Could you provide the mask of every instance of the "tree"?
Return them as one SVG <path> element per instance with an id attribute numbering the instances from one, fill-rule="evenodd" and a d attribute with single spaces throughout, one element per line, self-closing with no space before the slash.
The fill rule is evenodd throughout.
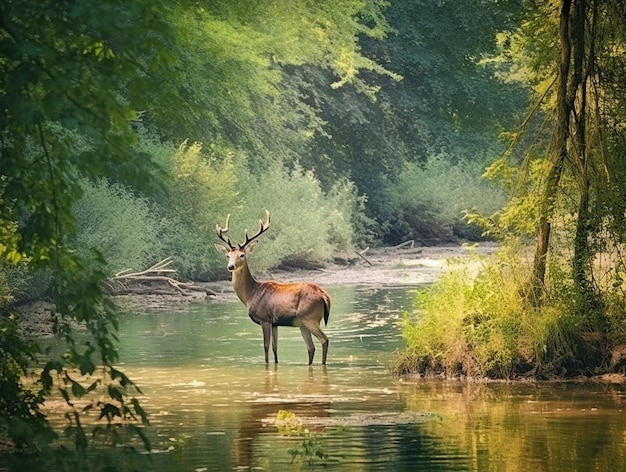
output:
<path id="1" fill-rule="evenodd" d="M 396 179 L 405 162 L 425 163 L 427 159 L 436 156 L 452 163 L 481 160 L 502 151 L 502 144 L 497 141 L 498 133 L 507 126 L 512 126 L 526 105 L 527 93 L 519 84 L 501 80 L 500 75 L 506 72 L 507 63 L 490 60 L 497 51 L 497 33 L 513 30 L 516 25 L 516 6 L 512 3 L 478 0 L 467 2 L 393 1 L 385 11 L 391 32 L 382 39 L 361 36 L 359 43 L 364 54 L 386 67 L 395 75 L 380 75 L 363 72 L 360 77 L 377 93 L 367 96 L 351 86 L 334 89 L 322 86 L 329 81 L 328 73 L 312 65 L 287 68 L 285 73 L 288 86 L 298 88 L 309 106 L 317 111 L 323 122 L 322 132 L 316 134 L 300 160 L 304 166 L 315 170 L 324 184 L 329 186 L 338 176 L 347 175 L 354 181 L 361 192 L 369 197 L 368 210 L 388 232 L 384 235 L 386 243 L 397 243 L 386 190 L 388 182 Z"/>
<path id="2" fill-rule="evenodd" d="M 594 276 L 593 261 L 597 253 L 617 249 L 614 243 L 622 242 L 624 229 L 621 224 L 624 205 L 621 198 L 626 183 L 620 156 L 624 148 L 624 113 L 619 104 L 623 103 L 625 91 L 620 84 L 625 80 L 623 53 L 626 28 L 623 19 L 623 7 L 620 2 L 588 0 L 562 0 L 557 7 L 546 1 L 529 13 L 538 21 L 522 32 L 531 47 L 535 48 L 533 68 L 543 74 L 543 83 L 551 84 L 543 95 L 544 108 L 551 116 L 552 138 L 546 150 L 547 170 L 544 179 L 530 292 L 534 304 L 539 302 L 546 288 L 546 266 L 553 243 L 553 228 L 555 220 L 564 210 L 576 215 L 572 227 L 572 274 L 583 311 L 594 313 L 600 308 L 599 292 L 602 288 Z"/>
<path id="3" fill-rule="evenodd" d="M 488 175 L 500 175 L 513 195 L 506 207 L 482 221 L 489 230 L 502 237 L 504 243 L 497 258 L 489 259 L 477 274 L 460 271 L 444 277 L 420 303 L 420 314 L 413 323 L 408 319 L 406 333 L 410 346 L 408 366 L 424 370 L 432 368 L 451 374 L 542 377 L 591 375 L 620 370 L 621 348 L 626 340 L 625 213 L 626 168 L 623 157 L 626 149 L 625 119 L 626 28 L 623 2 L 594 0 L 528 1 L 519 30 L 507 39 L 509 55 L 515 60 L 516 77 L 534 88 L 534 102 L 525 120 L 512 135 L 511 147 L 503 157 L 488 169 Z M 454 336 L 450 336 L 449 322 L 456 323 Z M 445 318 L 445 330 L 439 328 Z"/>
<path id="4" fill-rule="evenodd" d="M 218 143 L 247 152 L 251 166 L 262 167 L 267 160 L 294 161 L 308 144 L 313 133 L 319 132 L 321 123 L 316 110 L 307 103 L 296 88 L 285 87 L 283 72 L 293 66 L 312 64 L 329 73 L 323 87 L 337 89 L 349 83 L 361 90 L 369 90 L 368 84 L 359 77 L 362 70 L 371 70 L 382 75 L 389 72 L 360 52 L 358 35 L 383 38 L 387 26 L 382 12 L 386 3 L 378 0 L 319 1 L 283 0 L 267 3 L 239 0 L 230 2 L 181 2 L 173 9 L 172 22 L 177 26 L 176 51 L 180 60 L 179 81 L 171 82 L 154 77 L 160 89 L 166 88 L 172 99 L 169 105 L 158 109 L 153 106 L 148 121 L 160 136 L 179 141 L 187 139 L 204 143 Z"/>
<path id="5" fill-rule="evenodd" d="M 29 374 L 39 348 L 36 343 L 23 340 L 17 331 L 10 305 L 3 305 L 0 320 L 0 347 L 2 368 L 0 378 L 0 437 L 11 439 L 14 446 L 35 451 L 44 451 L 55 436 L 39 408 L 42 401 L 56 389 L 73 410 L 68 431 L 74 437 L 77 450 L 85 452 L 88 441 L 80 420 L 81 412 L 70 400 L 82 396 L 101 388 L 108 399 L 92 404 L 108 422 L 105 431 L 113 445 L 121 441 L 119 427 L 129 427 L 149 445 L 140 427 L 132 423 L 133 418 L 147 419 L 139 403 L 131 396 L 135 384 L 113 365 L 119 360 L 115 345 L 117 324 L 115 308 L 103 296 L 101 282 L 104 276 L 102 264 L 94 266 L 85 263 L 71 248 L 70 239 L 74 229 L 72 206 L 80 196 L 79 177 L 109 176 L 137 187 L 156 170 L 144 156 L 132 154 L 130 145 L 137 140 L 131 121 L 137 117 L 137 97 L 150 85 L 144 78 L 167 62 L 169 29 L 165 4 L 139 0 L 121 6 L 118 2 L 106 1 L 93 4 L 87 2 L 6 0 L 0 8 L 0 218 L 3 228 L 0 243 L 1 266 L 24 264 L 33 270 L 53 273 L 51 291 L 55 306 L 55 329 L 67 346 L 63 357 L 48 359 L 39 377 L 40 390 L 33 392 L 22 383 L 21 375 Z M 91 338 L 83 343 L 77 341 L 71 327 L 71 321 L 85 323 Z M 131 422 L 116 425 L 115 417 Z"/>
<path id="6" fill-rule="evenodd" d="M 9 438 L 14 446 L 43 451 L 54 437 L 38 406 L 56 389 L 73 409 L 68 429 L 79 451 L 85 452 L 89 442 L 73 399 L 103 388 L 106 400 L 92 404 L 108 422 L 107 429 L 96 428 L 95 433 L 106 432 L 113 445 L 122 440 L 116 428 L 127 425 L 150 447 L 141 427 L 131 422 L 137 418 L 146 424 L 147 418 L 137 401 L 130 395 L 135 384 L 113 365 L 119 360 L 115 345 L 117 325 L 115 307 L 103 296 L 102 281 L 106 274 L 102 256 L 96 252 L 87 262 L 71 247 L 75 224 L 72 208 L 81 195 L 81 181 L 104 177 L 114 184 L 124 184 L 138 194 L 159 183 L 162 172 L 145 153 L 137 152 L 138 130 L 146 129 L 162 138 L 180 141 L 185 138 L 215 141 L 221 151 L 233 147 L 249 152 L 251 167 L 259 166 L 272 154 L 293 157 L 320 121 L 294 93 L 282 95 L 277 88 L 283 65 L 311 62 L 333 73 L 332 87 L 352 83 L 366 91 L 368 87 L 356 76 L 361 68 L 387 73 L 383 68 L 360 54 L 356 34 L 382 35 L 384 22 L 379 1 L 314 2 L 283 0 L 266 5 L 244 0 L 233 2 L 203 2 L 135 0 L 122 4 L 108 0 L 101 2 L 6 0 L 0 8 L 0 259 L 3 268 L 17 263 L 50 274 L 56 333 L 67 345 L 65 355 L 47 361 L 38 379 L 42 388 L 33 394 L 22 382 L 22 375 L 29 374 L 39 348 L 36 343 L 25 342 L 18 332 L 7 295 L 3 294 L 0 321 L 0 398 L 0 437 Z M 86 324 L 90 340 L 78 342 L 71 327 L 74 321 Z"/>

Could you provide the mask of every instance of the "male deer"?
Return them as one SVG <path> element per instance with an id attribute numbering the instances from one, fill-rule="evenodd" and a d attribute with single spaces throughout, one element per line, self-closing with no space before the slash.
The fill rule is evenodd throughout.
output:
<path id="1" fill-rule="evenodd" d="M 303 338 L 307 346 L 309 365 L 313 362 L 315 350 L 312 335 L 316 336 L 323 348 L 322 365 L 326 364 L 329 340 L 320 327 L 322 317 L 327 325 L 331 302 L 329 295 L 320 287 L 311 283 L 280 283 L 273 281 L 258 282 L 248 268 L 247 255 L 254 250 L 257 243 L 256 239 L 270 228 L 270 214 L 266 209 L 266 222 L 259 220 L 260 228 L 251 238 L 245 230 L 245 242 L 236 246 L 225 235 L 229 229 L 229 215 L 227 216 L 225 227 L 216 226 L 217 235 L 227 245 L 215 244 L 216 249 L 228 257 L 228 269 L 232 274 L 232 282 L 234 290 L 238 297 L 246 306 L 251 319 L 262 327 L 266 365 L 268 361 L 268 353 L 271 338 L 275 362 L 278 363 L 277 348 L 277 332 L 279 326 L 288 326 L 299 327 Z"/>

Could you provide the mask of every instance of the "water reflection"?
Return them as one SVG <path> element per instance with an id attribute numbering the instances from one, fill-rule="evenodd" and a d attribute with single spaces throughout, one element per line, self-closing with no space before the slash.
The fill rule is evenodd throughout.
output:
<path id="1" fill-rule="evenodd" d="M 626 434 L 624 407 L 624 388 L 620 385 L 521 384 L 470 384 L 458 382 L 429 381 L 406 386 L 404 390 L 408 408 L 421 408 L 427 411 L 440 412 L 441 421 L 424 425 L 425 431 L 438 437 L 440 446 L 444 451 L 454 447 L 466 452 L 471 459 L 470 470 L 485 471 L 523 471 L 530 470 L 555 471 L 623 470 L 626 463 L 624 441 Z"/>
<path id="2" fill-rule="evenodd" d="M 252 399 L 246 405 L 247 412 L 240 421 L 232 447 L 233 466 L 240 469 L 250 466 L 254 461 L 253 449 L 255 440 L 268 430 L 268 419 L 275 418 L 281 410 L 288 411 L 302 417 L 314 416 L 318 418 L 329 417 L 331 408 L 328 370 L 323 366 L 317 376 L 314 368 L 308 368 L 308 375 L 305 382 L 296 390 L 286 388 L 287 394 L 280 386 L 278 366 L 268 367 L 266 369 L 264 389 L 263 395 Z"/>

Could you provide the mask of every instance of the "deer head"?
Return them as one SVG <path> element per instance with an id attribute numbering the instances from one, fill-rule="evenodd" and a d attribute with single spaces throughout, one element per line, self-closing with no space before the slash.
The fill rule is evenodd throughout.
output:
<path id="1" fill-rule="evenodd" d="M 246 258 L 247 254 L 252 252 L 256 246 L 258 237 L 270 228 L 270 213 L 266 209 L 266 221 L 259 220 L 259 229 L 253 236 L 249 236 L 247 228 L 245 231 L 245 241 L 234 246 L 229 238 L 225 236 L 229 229 L 229 224 L 230 214 L 227 215 L 225 227 L 223 229 L 218 223 L 216 230 L 217 236 L 227 245 L 215 244 L 216 249 L 227 256 L 229 258 L 227 268 L 231 273 L 246 265 Z"/>

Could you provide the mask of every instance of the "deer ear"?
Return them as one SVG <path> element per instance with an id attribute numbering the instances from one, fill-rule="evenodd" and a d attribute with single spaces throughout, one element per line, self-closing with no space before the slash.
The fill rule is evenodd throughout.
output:
<path id="1" fill-rule="evenodd" d="M 253 252 L 257 244 L 257 242 L 258 241 L 254 240 L 247 245 L 245 250 L 247 254 Z"/>
<path id="2" fill-rule="evenodd" d="M 226 247 L 220 244 L 214 243 L 214 245 L 218 252 L 223 253 L 221 254 L 227 255 L 229 251 L 230 250 Z"/>

